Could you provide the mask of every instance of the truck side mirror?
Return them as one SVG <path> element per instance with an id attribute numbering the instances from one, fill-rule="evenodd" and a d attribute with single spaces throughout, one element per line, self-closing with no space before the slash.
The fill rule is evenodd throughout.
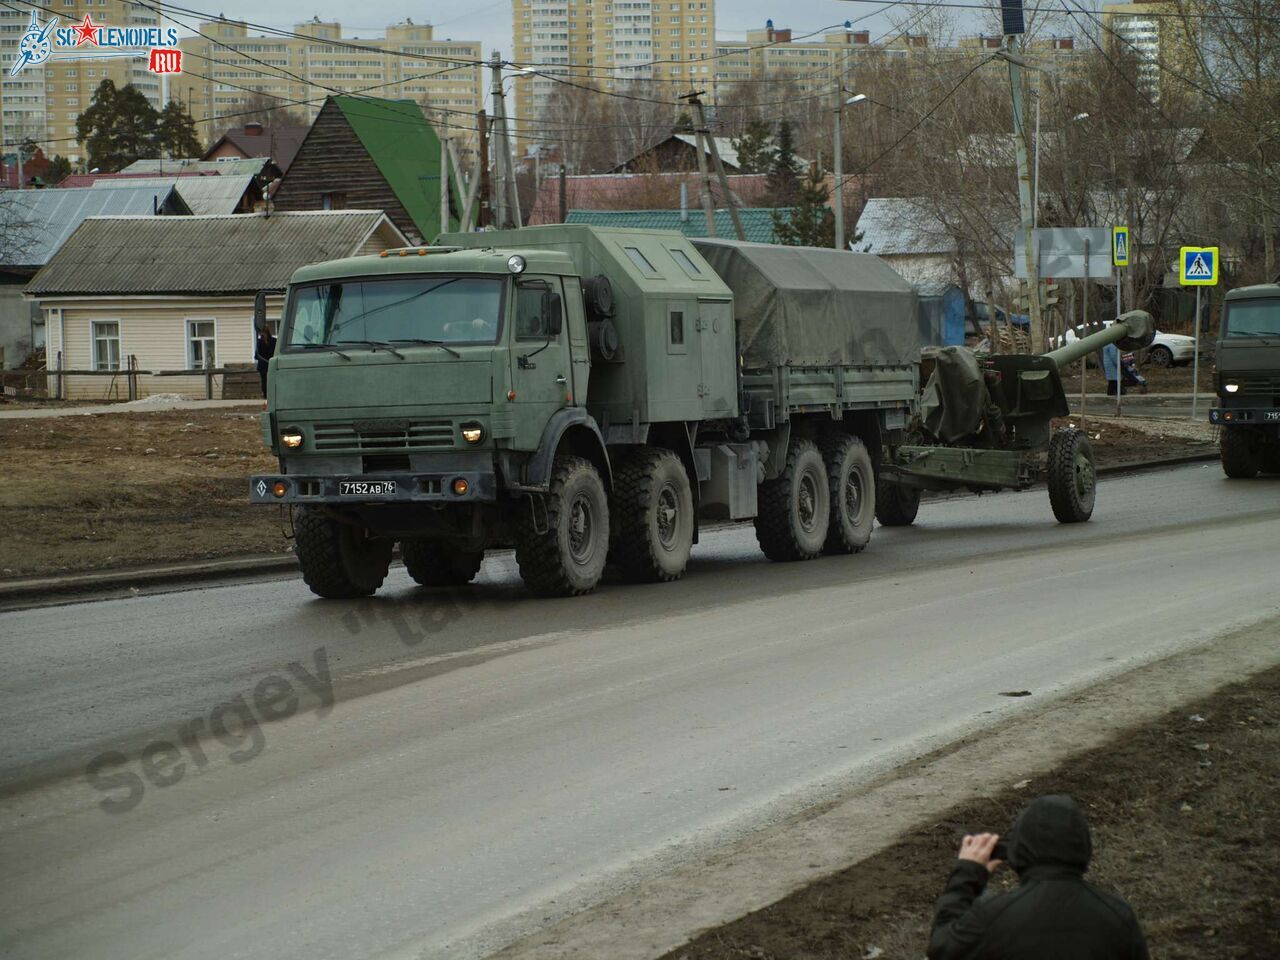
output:
<path id="1" fill-rule="evenodd" d="M 561 298 L 559 294 L 548 291 L 544 295 L 542 303 L 543 315 L 543 327 L 547 332 L 548 337 L 555 337 L 560 335 L 562 328 L 562 319 L 563 315 Z"/>
<path id="2" fill-rule="evenodd" d="M 253 326 L 256 333 L 261 334 L 266 328 L 266 298 L 269 292 L 265 290 L 260 290 L 255 295 L 253 307 Z"/>

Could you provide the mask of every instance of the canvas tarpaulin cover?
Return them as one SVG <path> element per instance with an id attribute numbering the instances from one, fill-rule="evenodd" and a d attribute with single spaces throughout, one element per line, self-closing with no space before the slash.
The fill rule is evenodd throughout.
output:
<path id="1" fill-rule="evenodd" d="M 980 365 L 973 351 L 963 347 L 944 347 L 937 352 L 935 368 L 921 396 L 920 413 L 925 430 L 944 443 L 955 443 L 977 432 L 981 424 L 984 411 L 990 400 Z"/>
<path id="2" fill-rule="evenodd" d="M 876 256 L 834 250 L 699 238 L 691 241 L 716 272 L 734 292 L 739 345 L 745 367 L 845 365 L 899 366 L 918 362 L 921 345 L 914 288 Z"/>

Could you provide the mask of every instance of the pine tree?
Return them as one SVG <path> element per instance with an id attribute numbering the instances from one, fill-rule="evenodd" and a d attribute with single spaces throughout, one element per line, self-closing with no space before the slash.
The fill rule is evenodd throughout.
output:
<path id="1" fill-rule="evenodd" d="M 158 137 L 159 147 L 171 158 L 199 157 L 203 151 L 196 130 L 196 122 L 180 101 L 170 100 L 159 114 L 158 127 Z"/>
<path id="2" fill-rule="evenodd" d="M 682 110 L 675 121 L 673 128 L 673 134 L 689 134 L 694 132 L 694 123 L 691 115 L 688 110 Z"/>
<path id="3" fill-rule="evenodd" d="M 772 162 L 767 181 L 770 196 L 774 207 L 789 207 L 795 205 L 798 199 L 800 182 L 797 170 L 799 165 L 795 155 L 791 124 L 786 120 L 779 122 L 776 140 L 776 148 L 773 152 Z"/>
<path id="4" fill-rule="evenodd" d="M 774 234 L 777 242 L 785 245 L 808 246 L 832 248 L 835 238 L 833 213 L 827 204 L 828 190 L 823 178 L 814 167 L 804 180 L 797 183 L 795 200 L 788 217 L 782 210 L 775 208 L 772 215 Z"/>
<path id="5" fill-rule="evenodd" d="M 737 154 L 739 172 L 746 174 L 768 173 L 771 168 L 774 156 L 774 148 L 772 144 L 772 134 L 768 125 L 762 121 L 752 120 L 747 124 L 742 137 L 733 140 L 732 144 Z"/>
<path id="6" fill-rule="evenodd" d="M 102 82 L 94 93 L 91 105 L 77 118 L 77 138 L 85 144 L 89 158 L 88 166 L 106 172 L 115 172 L 143 157 L 154 156 L 157 150 L 157 131 L 160 115 L 133 84 L 118 89 L 109 78 Z"/>

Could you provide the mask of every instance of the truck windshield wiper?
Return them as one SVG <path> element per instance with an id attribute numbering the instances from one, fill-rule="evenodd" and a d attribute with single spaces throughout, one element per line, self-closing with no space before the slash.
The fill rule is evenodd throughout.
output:
<path id="1" fill-rule="evenodd" d="M 345 360 L 350 361 L 351 357 L 332 344 L 322 343 L 306 343 L 298 345 L 303 349 L 322 349 L 331 351 L 342 357 Z"/>
<path id="2" fill-rule="evenodd" d="M 391 342 L 396 343 L 420 344 L 440 347 L 452 355 L 457 358 L 461 358 L 461 354 L 442 340 L 416 338 L 406 339 L 402 338 Z"/>
<path id="3" fill-rule="evenodd" d="M 400 359 L 404 359 L 404 355 L 398 352 L 389 342 L 368 340 L 350 341 L 345 340 L 341 342 L 345 344 L 370 346 L 375 349 L 383 349 Z"/>

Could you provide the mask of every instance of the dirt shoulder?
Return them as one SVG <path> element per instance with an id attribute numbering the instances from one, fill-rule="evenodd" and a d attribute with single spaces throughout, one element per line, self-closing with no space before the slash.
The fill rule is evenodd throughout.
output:
<path id="1" fill-rule="evenodd" d="M 1274 895 L 1280 870 L 1280 718 L 1280 667 L 1275 667 L 1124 733 L 1100 748 L 1077 754 L 1051 772 L 984 798 L 959 804 L 866 861 L 819 881 L 766 908 L 708 932 L 666 956 L 666 960 L 771 960 L 775 958 L 919 960 L 927 944 L 933 900 L 939 894 L 962 833 L 982 829 L 1005 830 L 1028 799 L 1043 793 L 1070 793 L 1085 807 L 1094 828 L 1095 857 L 1089 879 L 1126 897 L 1143 925 L 1153 957 L 1211 959 L 1280 957 L 1280 903 Z M 991 889 L 1007 888 L 1014 880 L 1008 870 L 1000 870 Z"/>
<path id="2" fill-rule="evenodd" d="M 275 459 L 264 446 L 255 413 L 191 410 L 30 419 L 0 419 L 5 482 L 0 489 L 0 578 L 136 567 L 173 561 L 282 553 L 288 548 L 277 509 L 248 506 L 248 475 L 276 470 Z"/>

